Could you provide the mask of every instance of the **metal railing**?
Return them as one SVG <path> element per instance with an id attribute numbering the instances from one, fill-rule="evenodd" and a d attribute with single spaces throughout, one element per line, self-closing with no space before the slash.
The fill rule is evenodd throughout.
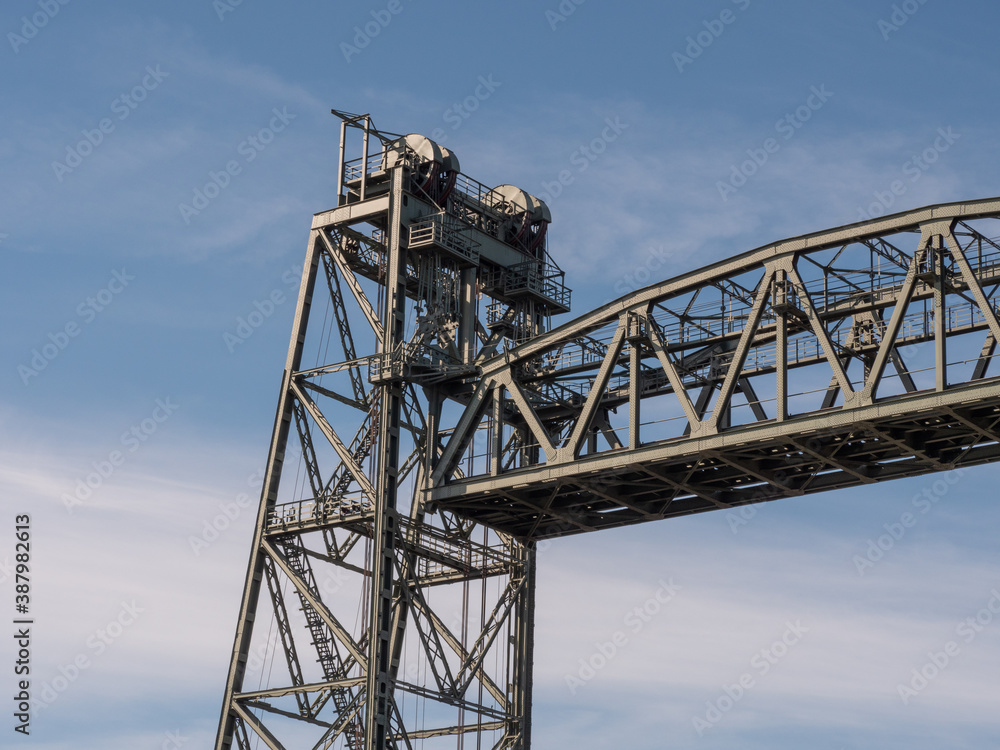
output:
<path id="1" fill-rule="evenodd" d="M 336 519 L 361 516 L 372 511 L 371 500 L 361 493 L 353 493 L 337 497 L 312 498 L 276 505 L 268 512 L 264 528 L 270 532 L 285 529 L 291 531 L 304 525 L 326 523 Z"/>
<path id="2" fill-rule="evenodd" d="M 566 309 L 570 307 L 571 292 L 562 281 L 564 274 L 561 270 L 541 261 L 529 261 L 508 267 L 502 273 L 502 289 L 504 294 L 511 297 L 530 293 Z"/>
<path id="3" fill-rule="evenodd" d="M 414 249 L 426 247 L 436 247 L 456 255 L 474 265 L 478 265 L 480 259 L 479 244 L 466 235 L 466 227 L 462 226 L 452 217 L 444 211 L 426 216 L 414 222 L 409 228 L 409 248 Z"/>
<path id="4" fill-rule="evenodd" d="M 400 344 L 391 352 L 386 352 L 371 358 L 369 362 L 369 380 L 374 383 L 381 381 L 406 378 L 411 379 L 436 379 L 473 370 L 475 366 L 463 364 L 438 348 L 421 343 L 405 342 Z"/>

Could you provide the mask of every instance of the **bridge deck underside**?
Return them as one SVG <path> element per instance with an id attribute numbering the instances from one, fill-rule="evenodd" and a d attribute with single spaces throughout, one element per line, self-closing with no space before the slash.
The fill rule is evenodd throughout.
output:
<path id="1" fill-rule="evenodd" d="M 722 509 L 987 463 L 1000 459 L 1000 382 L 991 380 L 944 393 L 917 393 L 838 414 L 766 423 L 700 439 L 677 439 L 630 450 L 612 451 L 546 472 L 533 468 L 530 483 L 518 479 L 518 471 L 486 479 L 455 482 L 431 491 L 436 506 L 521 538 L 545 539 Z"/>

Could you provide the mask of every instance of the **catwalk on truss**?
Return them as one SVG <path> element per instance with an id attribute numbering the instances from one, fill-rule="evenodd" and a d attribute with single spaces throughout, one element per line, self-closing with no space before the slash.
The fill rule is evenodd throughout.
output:
<path id="1" fill-rule="evenodd" d="M 545 203 L 511 184 L 491 188 L 461 173 L 457 155 L 423 136 L 381 133 L 368 116 L 334 112 L 342 120 L 336 208 L 314 215 L 215 748 L 242 748 L 479 748 L 526 750 L 530 748 L 535 542 L 544 539 L 1000 460 L 1000 381 L 990 369 L 1000 335 L 996 294 L 1000 287 L 999 200 L 935 206 L 780 242 L 635 292 L 554 329 L 550 320 L 570 309 L 570 291 L 548 248 L 549 211 Z"/>

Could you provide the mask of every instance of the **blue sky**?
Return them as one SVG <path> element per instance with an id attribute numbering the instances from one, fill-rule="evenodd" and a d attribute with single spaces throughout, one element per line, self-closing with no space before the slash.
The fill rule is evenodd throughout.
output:
<path id="1" fill-rule="evenodd" d="M 268 2 L 264 0 L 125 3 L 9 0 L 0 14 L 0 252 L 4 309 L 0 457 L 2 562 L 12 557 L 14 514 L 32 513 L 36 678 L 65 687 L 34 720 L 30 746 L 41 750 L 206 747 L 214 736 L 252 526 L 252 511 L 269 435 L 311 214 L 334 205 L 337 126 L 329 108 L 369 113 L 385 131 L 433 133 L 459 155 L 464 172 L 487 184 L 512 183 L 551 200 L 550 250 L 567 272 L 577 314 L 632 289 L 784 237 L 844 224 L 889 209 L 996 196 L 1000 7 L 987 2 L 805 2 L 750 0 L 655 2 Z M 535 722 L 536 746 L 671 748 L 981 748 L 997 744 L 1000 630 L 988 606 L 1000 607 L 1000 557 L 994 540 L 996 468 L 986 466 L 952 478 L 930 477 L 761 506 L 750 519 L 722 513 L 559 541 L 540 556 Z M 897 690 L 952 640 L 960 651 L 906 704 Z M 220 538 L 196 555 L 188 542 L 223 506 L 240 510 Z M 909 511 L 918 519 L 871 567 L 856 562 Z M 731 174 L 770 139 L 779 145 L 744 184 Z M 677 592 L 637 629 L 630 613 L 654 599 L 667 583 Z M 624 642 L 601 669 L 585 671 L 595 655 L 620 633 Z M 234 345 L 240 319 L 263 307 L 262 324 Z M 109 475 L 83 500 L 77 483 L 102 466 Z M 0 600 L 11 601 L 14 580 L 0 572 Z M 990 622 L 972 631 L 960 623 L 985 611 Z M 195 198 L 211 182 L 225 185 L 205 204 Z M 3 665 L 14 656 L 3 637 Z"/>

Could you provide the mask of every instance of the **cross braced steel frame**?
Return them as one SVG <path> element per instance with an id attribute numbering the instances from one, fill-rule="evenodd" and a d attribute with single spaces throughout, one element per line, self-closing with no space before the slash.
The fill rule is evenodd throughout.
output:
<path id="1" fill-rule="evenodd" d="M 988 200 L 930 207 L 780 242 L 635 292 L 481 364 L 477 388 L 447 442 L 426 495 L 431 508 L 449 510 L 514 535 L 537 540 L 990 462 L 999 459 L 1000 382 L 994 365 L 1000 286 L 1000 201 Z M 474 434 L 526 431 L 537 456 L 528 460 L 522 446 L 485 457 L 471 449 Z M 466 469 L 461 479 L 449 473 L 458 464 Z M 654 408 L 662 420 L 641 418 Z"/>
<path id="2" fill-rule="evenodd" d="M 479 321 L 477 297 L 484 286 L 504 287 L 505 267 L 516 266 L 523 281 L 525 253 L 503 241 L 506 216 L 490 206 L 487 189 L 462 175 L 463 192 L 438 205 L 427 189 L 426 167 L 410 154 L 396 169 L 382 169 L 380 156 L 396 137 L 376 132 L 368 118 L 345 119 L 345 130 L 358 126 L 364 137 L 363 170 L 341 161 L 342 193 L 338 208 L 314 217 L 277 412 L 216 747 L 247 747 L 252 740 L 268 747 L 361 748 L 446 747 L 471 736 L 479 748 L 529 748 L 534 585 L 534 544 L 448 513 L 427 514 L 422 494 L 443 449 L 445 402 L 462 403 L 461 382 L 506 339 Z M 539 294 L 493 297 L 509 311 L 502 317 L 541 332 L 552 311 L 568 302 L 568 290 L 556 289 L 558 300 L 549 304 L 554 263 L 546 263 Z M 246 668 L 256 624 L 269 618 L 276 633 L 274 665 L 284 661 L 287 672 L 252 690 Z M 297 446 L 299 476 L 292 481 L 284 459 Z M 435 221 L 450 231 L 416 231 Z M 481 260 L 473 233 L 489 246 Z M 466 221 L 484 213 L 477 229 Z M 430 313 L 453 310 L 451 319 Z M 316 355 L 308 353 L 320 331 Z"/>
<path id="3" fill-rule="evenodd" d="M 342 121 L 337 207 L 314 216 L 229 670 L 216 749 L 238 748 L 435 748 L 472 746 L 526 750 L 530 747 L 536 541 L 545 539 L 962 467 L 1000 460 L 1000 381 L 992 364 L 999 338 L 1000 200 L 936 206 L 779 242 L 634 292 L 551 330 L 549 320 L 569 307 L 569 294 L 541 236 L 540 255 L 529 263 L 503 226 L 511 217 L 492 203 L 491 191 L 465 175 L 451 175 L 447 191 L 434 182 L 435 168 L 403 148 L 399 136 L 377 131 L 368 116 L 337 113 Z M 251 688 L 247 656 L 270 618 L 280 675 Z M 351 133 L 361 139 L 361 159 L 346 159 Z M 295 480 L 284 461 L 299 447 Z"/>

